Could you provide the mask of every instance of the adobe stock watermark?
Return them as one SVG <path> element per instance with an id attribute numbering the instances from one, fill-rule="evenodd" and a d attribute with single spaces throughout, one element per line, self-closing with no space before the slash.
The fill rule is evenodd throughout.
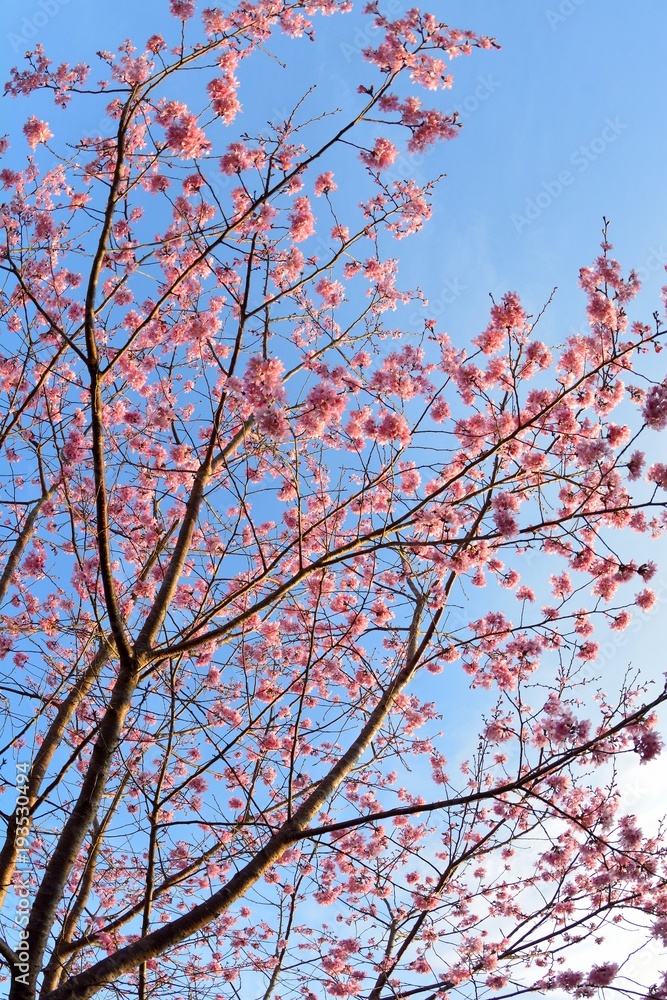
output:
<path id="1" fill-rule="evenodd" d="M 14 52 L 25 52 L 32 42 L 37 41 L 40 33 L 52 19 L 56 17 L 62 8 L 68 4 L 71 0 L 37 0 L 37 8 L 31 15 L 22 17 L 20 32 L 8 32 L 7 38 Z"/>
<path id="2" fill-rule="evenodd" d="M 552 30 L 555 30 L 558 25 L 564 22 L 575 13 L 578 8 L 586 1 L 584 0 L 562 0 L 555 9 L 551 8 L 545 12 L 547 20 Z"/>
<path id="3" fill-rule="evenodd" d="M 578 175 L 583 173 L 629 128 L 628 124 L 617 117 L 607 119 L 603 128 L 588 144 L 579 146 L 569 157 L 569 167 L 560 171 L 556 177 L 543 182 L 541 188 L 534 197 L 526 199 L 522 213 L 512 213 L 511 220 L 518 235 L 540 217 L 575 181 Z"/>
<path id="4" fill-rule="evenodd" d="M 30 827 L 29 799 L 27 793 L 29 765 L 19 762 L 17 766 L 16 779 L 16 820 L 15 847 L 17 851 L 16 873 L 18 878 L 14 888 L 17 897 L 15 917 L 19 938 L 14 965 L 16 972 L 15 981 L 28 986 L 29 980 L 29 959 L 30 955 L 28 923 L 30 912 L 30 874 L 29 855 L 27 850 Z"/>

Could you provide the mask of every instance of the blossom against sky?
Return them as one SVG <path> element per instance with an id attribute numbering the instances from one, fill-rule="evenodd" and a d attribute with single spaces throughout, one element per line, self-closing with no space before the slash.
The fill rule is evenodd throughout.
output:
<path id="1" fill-rule="evenodd" d="M 454 25 L 496 37 L 502 48 L 452 62 L 451 105 L 463 126 L 455 141 L 434 146 L 431 152 L 395 155 L 384 146 L 377 149 L 387 176 L 423 178 L 434 171 L 430 157 L 437 157 L 436 169 L 446 174 L 434 200 L 434 218 L 419 234 L 400 243 L 400 285 L 421 287 L 428 301 L 427 310 L 459 345 L 471 341 L 487 326 L 491 294 L 497 302 L 508 289 L 516 289 L 526 310 L 537 314 L 558 285 L 552 304 L 541 321 L 541 336 L 554 345 L 585 323 L 584 295 L 577 287 L 578 270 L 597 254 L 603 215 L 611 219 L 610 238 L 625 269 L 636 268 L 645 284 L 634 311 L 647 321 L 656 307 L 667 261 L 667 187 L 664 183 L 666 90 L 662 81 L 662 56 L 667 25 L 667 12 L 661 0 L 644 0 L 629 13 L 625 0 L 519 0 L 499 5 L 496 0 L 431 0 L 434 12 Z M 349 101 L 365 71 L 361 51 L 374 44 L 374 35 L 356 0 L 351 14 L 318 20 L 315 43 L 279 38 L 265 64 L 266 77 L 244 78 L 246 67 L 239 68 L 245 105 L 241 113 L 250 122 L 283 117 L 311 86 L 324 93 L 332 108 Z M 96 50 L 114 51 L 127 36 L 142 43 L 168 20 L 168 0 L 92 4 L 79 0 L 7 0 L 0 49 L 4 77 L 39 42 L 53 62 L 88 60 Z M 605 670 L 611 661 L 620 670 L 631 658 L 650 656 L 650 642 L 658 627 L 635 633 L 630 643 L 620 635 L 606 643 Z M 15 141 L 12 153 L 20 158 L 29 153 L 45 118 L 54 130 L 65 120 L 44 95 L 32 95 L 37 112 L 23 148 Z M 99 105 L 90 102 L 91 120 L 86 121 L 85 102 L 76 102 L 78 120 L 67 125 L 73 133 L 102 132 L 113 123 L 99 121 Z M 23 101 L 4 101 L 3 130 L 19 135 L 32 108 Z M 421 328 L 424 315 L 413 302 L 401 315 L 401 323 Z M 667 559 L 654 585 L 660 599 L 667 598 Z M 381 9 L 395 17 L 407 6 L 400 0 L 386 0 Z M 291 224 L 308 236 L 308 218 L 296 212 Z M 298 60 L 286 57 L 299 45 Z"/>
<path id="2" fill-rule="evenodd" d="M 644 0 L 630 11 L 624 0 L 514 0 L 509 5 L 490 0 L 431 0 L 433 12 L 453 24 L 497 37 L 503 51 L 454 61 L 451 103 L 464 126 L 458 141 L 434 147 L 447 177 L 436 201 L 435 224 L 401 250 L 406 277 L 416 275 L 429 296 L 433 310 L 464 335 L 466 322 L 483 323 L 490 291 L 497 295 L 515 286 L 537 308 L 556 284 L 562 289 L 549 323 L 578 322 L 580 298 L 570 295 L 579 269 L 596 251 L 602 214 L 612 219 L 612 240 L 623 263 L 643 270 L 656 290 L 667 258 L 664 118 L 667 100 L 661 69 L 667 23 L 667 12 L 661 0 Z M 128 36 L 143 42 L 166 15 L 167 0 L 98 5 L 79 0 L 9 0 L 4 5 L 4 31 L 0 41 L 0 58 L 5 72 L 39 41 L 54 61 L 87 59 L 97 50 L 113 50 Z M 350 15 L 320 20 L 316 43 L 280 39 L 279 48 L 299 47 L 298 76 L 291 59 L 287 72 L 271 66 L 271 89 L 259 78 L 254 88 L 265 117 L 278 117 L 294 96 L 315 84 L 334 102 L 344 103 L 362 71 L 361 50 L 374 42 L 359 2 Z M 25 105 L 13 102 L 4 108 L 4 130 L 23 124 Z M 419 155 L 393 164 L 395 171 L 420 173 Z M 389 0 L 382 7 L 393 16 L 411 4 Z M 80 123 L 94 131 L 99 122 Z"/>
<path id="3" fill-rule="evenodd" d="M 509 288 L 518 289 L 529 312 L 538 312 L 556 285 L 562 286 L 543 322 L 543 337 L 556 344 L 584 319 L 583 296 L 575 290 L 578 269 L 595 255 L 603 213 L 612 219 L 611 238 L 622 261 L 648 277 L 649 296 L 641 300 L 647 319 L 656 304 L 664 259 L 664 193 L 658 175 L 663 159 L 657 125 L 661 120 L 661 92 L 651 83 L 659 65 L 660 26 L 665 17 L 657 3 L 643 8 L 632 34 L 639 47 L 625 76 L 608 65 L 619 51 L 628 56 L 626 4 L 588 3 L 516 3 L 508 10 L 488 2 L 450 5 L 445 13 L 454 23 L 496 35 L 504 48 L 458 65 L 451 108 L 460 107 L 464 130 L 458 141 L 437 149 L 438 167 L 448 174 L 436 200 L 435 221 L 401 251 L 401 276 L 406 285 L 420 284 L 438 323 L 460 344 L 472 341 L 486 325 L 490 291 L 496 300 Z M 113 50 L 128 33 L 143 41 L 155 28 L 167 4 L 150 1 L 138 9 L 124 1 L 102 11 L 78 1 L 41 0 L 32 7 L 16 5 L 15 31 L 7 18 L 8 68 L 23 49 L 41 41 L 53 60 L 87 58 L 96 48 Z M 256 77 L 247 93 L 245 114 L 254 122 L 264 114 L 278 117 L 307 88 L 316 83 L 332 103 L 344 103 L 362 74 L 360 51 L 372 42 L 356 13 L 322 24 L 320 40 L 304 53 L 299 74 L 286 75 L 277 62 L 267 62 L 266 78 Z M 396 158 L 393 148 L 377 143 L 371 156 L 398 177 L 421 174 L 420 151 Z M 206 153 L 193 120 L 173 116 L 169 141 L 176 147 Z M 307 240 L 313 228 L 306 203 L 297 198 L 290 222 L 295 241 Z M 41 107 L 24 132 L 28 147 L 47 138 Z M 25 122 L 25 105 L 10 105 L 11 125 L 18 135 Z M 650 657 L 647 629 L 639 635 L 632 656 Z M 81 132 L 99 127 L 83 118 L 72 124 Z M 278 59 L 294 42 L 282 40 L 275 45 Z M 619 644 L 613 666 L 620 668 L 627 656 Z M 332 286 L 317 291 L 334 301 L 338 291 Z M 398 13 L 399 4 L 388 0 L 388 12 Z M 498 517 L 512 518 L 512 510 L 502 509 Z M 414 322 L 402 314 L 402 324 Z"/>

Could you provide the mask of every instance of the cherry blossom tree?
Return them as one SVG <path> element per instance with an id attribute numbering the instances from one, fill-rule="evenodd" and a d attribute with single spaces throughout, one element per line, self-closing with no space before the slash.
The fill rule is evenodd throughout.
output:
<path id="1" fill-rule="evenodd" d="M 242 131 L 243 80 L 282 37 L 312 36 L 322 16 L 349 14 L 350 0 L 261 0 L 196 11 L 193 0 L 172 0 L 160 35 L 100 54 L 102 82 L 82 63 L 55 67 L 39 45 L 10 76 L 8 95 L 32 98 L 22 134 L 4 142 L 2 241 L 1 469 L 0 692 L 4 698 L 1 962 L 10 1000 L 262 998 L 513 996 L 532 990 L 588 996 L 605 986 L 629 996 L 667 997 L 667 985 L 651 967 L 641 985 L 628 978 L 613 930 L 624 929 L 627 951 L 667 938 L 666 843 L 623 809 L 616 775 L 625 758 L 649 762 L 661 749 L 656 710 L 666 698 L 662 685 L 630 674 L 613 694 L 595 684 L 596 632 L 631 627 L 654 603 L 654 563 L 632 557 L 637 537 L 663 532 L 667 465 L 646 460 L 637 439 L 667 427 L 667 379 L 647 363 L 666 333 L 661 313 L 647 323 L 627 315 L 639 282 L 612 258 L 606 230 L 600 256 L 580 273 L 590 328 L 549 349 L 513 291 L 492 304 L 488 326 L 463 348 L 425 314 L 422 329 L 403 329 L 404 306 L 421 294 L 401 287 L 396 246 L 428 222 L 435 185 L 391 173 L 399 152 L 423 153 L 458 134 L 458 121 L 440 106 L 454 57 L 494 58 L 495 43 L 413 9 L 393 19 L 369 3 L 372 42 L 350 68 L 356 89 L 342 110 L 313 93 L 253 134 Z M 77 138 L 68 134 L 73 106 L 114 127 Z M 455 715 L 470 735 L 462 753 L 450 733 Z M 40 117 L 45 94 L 56 101 L 52 120 Z"/>

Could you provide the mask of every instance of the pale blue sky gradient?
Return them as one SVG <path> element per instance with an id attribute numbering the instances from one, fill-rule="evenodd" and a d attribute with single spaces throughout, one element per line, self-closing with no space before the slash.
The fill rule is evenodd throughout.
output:
<path id="1" fill-rule="evenodd" d="M 631 315 L 649 322 L 658 301 L 667 261 L 666 108 L 664 53 L 667 30 L 667 7 L 662 0 L 645 0 L 630 7 L 625 0 L 435 0 L 424 5 L 452 25 L 495 36 L 503 50 L 476 52 L 451 64 L 455 84 L 447 99 L 448 107 L 459 110 L 464 127 L 456 141 L 438 145 L 425 162 L 401 158 L 395 168 L 423 179 L 442 170 L 447 174 L 435 200 L 433 221 L 417 236 L 385 248 L 401 257 L 401 285 L 420 285 L 429 300 L 428 311 L 459 345 L 468 342 L 486 326 L 490 301 L 509 289 L 518 290 L 530 312 L 539 312 L 555 285 L 559 290 L 541 325 L 541 336 L 554 346 L 585 324 L 584 297 L 577 287 L 578 270 L 597 254 L 603 214 L 611 220 L 610 237 L 625 268 L 635 267 L 645 279 L 645 289 Z M 265 58 L 241 65 L 243 116 L 239 129 L 285 114 L 308 87 L 317 84 L 312 108 L 344 106 L 354 101 L 357 84 L 373 78 L 359 51 L 376 40 L 358 2 L 352 15 L 317 20 L 318 41 L 279 39 L 272 49 L 287 63 L 287 71 Z M 106 75 L 106 66 L 96 69 L 94 51 L 114 48 L 129 35 L 141 46 L 150 34 L 175 28 L 166 0 L 119 0 L 106 4 L 75 0 L 9 0 L 5 4 L 0 50 L 3 80 L 28 48 L 40 41 L 53 62 L 92 61 L 92 82 Z M 73 135 L 103 129 L 102 102 L 92 97 L 74 101 L 71 112 L 59 113 L 48 95 L 37 94 L 26 100 L 3 100 L 2 132 L 18 133 L 30 112 L 49 120 L 58 140 L 59 125 Z M 662 641 L 664 613 L 659 607 L 627 646 L 609 650 L 603 669 L 621 671 L 630 659 L 651 669 L 652 645 Z M 663 601 L 667 599 L 667 551 L 655 586 Z M 636 555 L 659 554 L 667 545 L 643 541 Z M 419 330 L 422 320 L 412 305 L 400 321 Z M 28 150 L 20 136 L 9 158 L 15 167 Z M 387 0 L 383 8 L 397 17 L 405 6 L 401 0 Z"/>
<path id="2" fill-rule="evenodd" d="M 465 126 L 457 141 L 439 145 L 422 172 L 446 171 L 447 175 L 436 201 L 435 224 L 400 247 L 406 284 L 419 281 L 452 335 L 463 341 L 485 326 L 489 292 L 498 295 L 509 288 L 518 290 L 532 309 L 540 308 L 554 285 L 559 285 L 557 302 L 546 322 L 555 339 L 581 321 L 582 296 L 574 291 L 578 270 L 595 255 L 603 213 L 612 220 L 611 238 L 624 265 L 647 271 L 649 296 L 643 300 L 650 316 L 667 258 L 667 186 L 665 182 L 667 88 L 664 69 L 667 9 L 662 0 L 645 0 L 630 7 L 625 0 L 433 0 L 428 7 L 451 24 L 497 36 L 502 52 L 480 52 L 452 63 L 451 109 L 459 108 Z M 53 62 L 93 60 L 96 49 L 112 49 L 128 35 L 141 42 L 169 21 L 166 0 L 119 0 L 107 4 L 76 0 L 11 0 L 5 3 L 0 48 L 3 79 L 25 50 L 41 40 Z M 248 117 L 253 116 L 247 94 L 256 96 L 258 116 L 269 117 L 315 81 L 330 104 L 344 104 L 366 75 L 358 49 L 373 42 L 358 2 L 352 15 L 318 20 L 318 42 L 282 40 L 276 48 L 291 63 L 285 73 L 263 64 L 271 79 L 271 88 L 254 72 L 243 94 Z M 3 131 L 15 129 L 26 119 L 26 102 L 3 102 Z M 400 0 L 388 0 L 387 10 L 398 15 L 404 6 Z M 42 110 L 54 121 L 53 105 L 46 101 Z M 571 180 L 559 190 L 559 177 L 565 170 Z"/>

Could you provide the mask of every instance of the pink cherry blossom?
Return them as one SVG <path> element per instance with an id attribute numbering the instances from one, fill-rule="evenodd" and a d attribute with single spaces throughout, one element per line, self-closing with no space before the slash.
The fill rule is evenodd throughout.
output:
<path id="1" fill-rule="evenodd" d="M 663 749 L 664 743 L 659 734 L 652 729 L 641 732 L 636 738 L 634 748 L 640 757 L 640 763 L 644 764 L 656 758 Z"/>
<path id="2" fill-rule="evenodd" d="M 31 148 L 34 149 L 41 143 L 46 143 L 54 136 L 47 123 L 38 119 L 35 115 L 31 116 L 23 127 L 23 131 Z"/>
<path id="3" fill-rule="evenodd" d="M 599 987 L 607 986 L 613 981 L 617 974 L 619 966 L 613 963 L 605 963 L 605 964 L 593 967 L 588 976 L 588 984 L 592 986 Z"/>
<path id="4" fill-rule="evenodd" d="M 647 470 L 647 479 L 662 488 L 667 490 L 667 464 L 663 463 L 655 463 Z"/>
<path id="5" fill-rule="evenodd" d="M 327 306 L 335 307 L 343 300 L 344 294 L 344 286 L 339 282 L 332 281 L 326 278 L 321 278 L 315 286 L 316 292 L 320 295 Z"/>
<path id="6" fill-rule="evenodd" d="M 188 159 L 206 155 L 212 150 L 212 144 L 207 138 L 202 128 L 198 125 L 196 116 L 188 110 L 186 105 L 177 101 L 169 101 L 163 105 L 157 117 L 158 122 L 164 127 L 167 145 L 171 151 L 184 158 Z"/>
<path id="7" fill-rule="evenodd" d="M 629 478 L 634 481 L 640 478 L 644 463 L 644 453 L 635 450 L 630 457 L 628 462 Z"/>
<path id="8" fill-rule="evenodd" d="M 645 612 L 650 610 L 655 604 L 656 600 L 656 596 L 653 590 L 645 588 L 635 596 L 635 603 Z"/>
<path id="9" fill-rule="evenodd" d="M 207 87 L 213 109 L 226 125 L 232 124 L 241 106 L 236 94 L 236 82 L 230 73 L 222 78 L 210 81 Z"/>

